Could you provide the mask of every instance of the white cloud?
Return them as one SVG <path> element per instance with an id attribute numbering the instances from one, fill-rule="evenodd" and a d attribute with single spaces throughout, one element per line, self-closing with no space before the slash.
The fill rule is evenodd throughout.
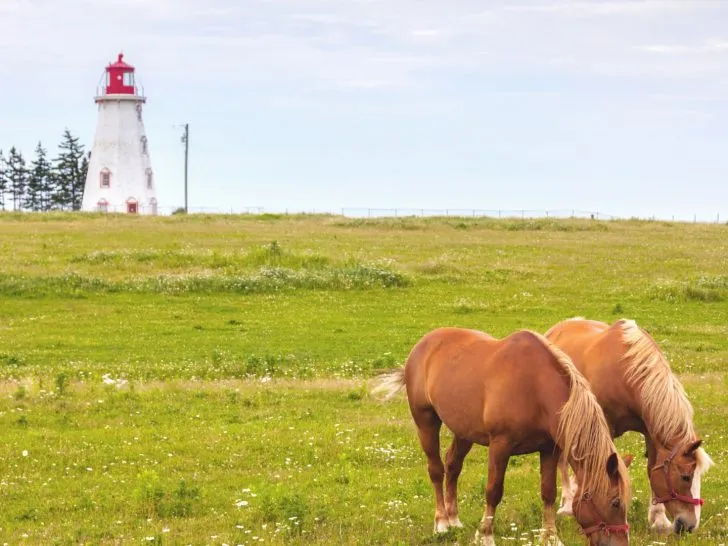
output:
<path id="1" fill-rule="evenodd" d="M 456 75 L 520 74 L 524 78 L 596 77 L 685 81 L 703 80 L 703 85 L 726 85 L 728 66 L 722 53 L 728 52 L 728 43 L 720 22 L 728 19 L 728 2 L 708 0 L 592 0 L 555 2 L 543 0 L 493 0 L 485 12 L 479 0 L 337 0 L 250 0 L 242 4 L 233 0 L 154 0 L 1 0 L 0 5 L 0 71 L 6 75 L 29 69 L 69 74 L 79 70 L 98 71 L 122 48 L 130 62 L 140 64 L 140 75 L 175 81 L 193 71 L 197 78 L 196 85 L 225 85 L 237 87 L 265 84 L 296 85 L 296 89 L 347 88 L 391 89 L 425 82 L 429 85 L 447 84 Z M 677 55 L 690 55 L 690 62 L 673 62 Z"/>
<path id="2" fill-rule="evenodd" d="M 410 31 L 410 35 L 414 37 L 423 38 L 437 38 L 446 36 L 451 32 L 446 29 L 427 28 L 425 29 L 415 29 Z"/>
<path id="3" fill-rule="evenodd" d="M 580 16 L 587 15 L 629 15 L 644 14 L 648 15 L 663 14 L 668 11 L 693 11 L 697 9 L 709 9 L 721 6 L 721 0 L 588 0 L 565 2 L 557 2 L 549 0 L 542 0 L 528 3 L 504 5 L 502 9 L 507 11 L 557 13 Z"/>
<path id="4" fill-rule="evenodd" d="M 638 48 L 652 53 L 673 54 L 725 53 L 728 53 L 728 41 L 711 41 L 711 42 L 698 45 L 681 45 L 657 44 L 642 46 Z"/>
<path id="5" fill-rule="evenodd" d="M 384 80 L 343 80 L 336 83 L 342 87 L 354 88 L 367 89 L 372 89 L 390 87 L 396 85 L 395 82 Z"/>

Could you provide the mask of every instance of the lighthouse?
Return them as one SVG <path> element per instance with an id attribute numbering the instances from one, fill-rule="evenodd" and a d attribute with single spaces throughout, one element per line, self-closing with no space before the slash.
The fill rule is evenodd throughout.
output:
<path id="1" fill-rule="evenodd" d="M 105 83 L 98 91 L 95 99 L 98 109 L 97 123 L 83 195 L 82 211 L 119 212 L 133 214 L 157 214 L 156 186 L 150 160 L 149 147 L 143 120 L 143 107 L 147 99 L 135 83 L 135 68 L 123 60 L 123 54 L 119 54 L 117 61 L 105 67 Z"/>

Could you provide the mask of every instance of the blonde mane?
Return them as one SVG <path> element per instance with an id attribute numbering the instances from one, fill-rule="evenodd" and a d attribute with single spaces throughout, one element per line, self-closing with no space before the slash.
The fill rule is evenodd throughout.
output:
<path id="1" fill-rule="evenodd" d="M 608 457 L 617 451 L 612 439 L 605 416 L 585 377 L 581 374 L 568 356 L 543 336 L 534 334 L 553 355 L 570 380 L 570 394 L 568 400 L 561 409 L 556 441 L 573 461 L 582 465 L 582 490 L 594 496 L 606 495 L 610 487 L 609 477 L 606 470 Z M 622 458 L 618 456 L 618 463 L 620 478 L 620 496 L 624 499 L 631 498 L 629 477 Z"/>
<path id="2" fill-rule="evenodd" d="M 651 434 L 664 445 L 671 443 L 687 443 L 696 440 L 696 434 L 693 425 L 693 408 L 682 385 L 672 372 L 669 364 L 655 341 L 632 320 L 624 319 L 620 322 L 624 344 L 628 346 L 623 358 L 627 361 L 626 380 L 629 385 L 639 390 L 642 399 L 644 419 Z"/>

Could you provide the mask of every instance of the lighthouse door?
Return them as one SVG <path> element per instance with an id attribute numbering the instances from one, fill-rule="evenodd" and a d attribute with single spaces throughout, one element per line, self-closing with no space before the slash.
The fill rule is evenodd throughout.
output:
<path id="1" fill-rule="evenodd" d="M 137 212 L 137 202 L 127 202 L 127 213 L 132 214 L 136 214 Z"/>

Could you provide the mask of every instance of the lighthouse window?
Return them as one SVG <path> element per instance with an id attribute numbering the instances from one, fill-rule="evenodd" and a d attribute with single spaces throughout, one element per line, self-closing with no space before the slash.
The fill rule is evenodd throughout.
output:
<path id="1" fill-rule="evenodd" d="M 101 199 L 97 204 L 97 211 L 107 213 L 108 211 L 108 203 L 105 199 Z"/>
<path id="2" fill-rule="evenodd" d="M 109 188 L 110 186 L 110 178 L 111 174 L 109 170 L 105 168 L 101 170 L 100 177 L 100 187 L 103 188 Z"/>
<path id="3" fill-rule="evenodd" d="M 136 113 L 138 121 L 142 121 L 142 107 L 141 103 L 138 103 L 136 106 Z"/>
<path id="4" fill-rule="evenodd" d="M 148 153 L 147 146 L 147 139 L 146 135 L 141 137 L 142 153 L 146 154 Z"/>
<path id="5" fill-rule="evenodd" d="M 151 169 L 147 167 L 146 172 L 147 189 L 152 189 L 153 187 L 153 174 Z"/>
<path id="6" fill-rule="evenodd" d="M 134 77 L 133 73 L 129 72 L 125 72 L 123 75 L 123 82 L 124 86 L 133 86 L 134 84 Z"/>

